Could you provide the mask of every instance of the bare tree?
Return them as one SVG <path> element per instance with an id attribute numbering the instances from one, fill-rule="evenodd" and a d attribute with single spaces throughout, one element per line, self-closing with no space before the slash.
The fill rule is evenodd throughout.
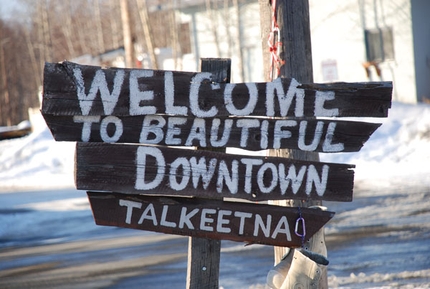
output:
<path id="1" fill-rule="evenodd" d="M 0 19 L 0 125 L 6 125 L 15 124 L 27 118 L 27 108 L 39 106 L 37 94 L 42 84 L 44 62 L 55 62 L 70 59 L 87 54 L 94 56 L 122 46 L 127 42 L 122 33 L 122 28 L 120 2 L 116 0 L 64 0 L 60 1 L 52 0 L 17 0 L 18 6 L 26 8 L 12 13 L 17 16 L 5 22 Z M 172 55 L 175 60 L 175 67 L 180 69 L 181 63 L 176 60 L 181 58 L 182 52 L 190 53 L 188 46 L 184 46 L 181 37 L 189 33 L 188 27 L 178 23 L 177 12 L 171 9 L 173 4 L 180 5 L 181 0 L 159 0 L 159 4 L 169 9 L 160 9 L 147 14 L 147 21 L 142 16 L 146 9 L 146 2 L 141 0 L 127 1 L 129 16 L 130 38 L 144 47 L 149 55 L 153 54 L 156 47 L 172 47 Z"/>

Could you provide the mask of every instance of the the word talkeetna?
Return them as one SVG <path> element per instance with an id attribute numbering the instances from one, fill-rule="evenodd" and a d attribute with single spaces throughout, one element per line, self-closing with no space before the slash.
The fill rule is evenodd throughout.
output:
<path id="1" fill-rule="evenodd" d="M 168 197 L 157 198 L 148 196 L 93 192 L 87 192 L 96 223 L 100 225 L 114 226 L 204 238 L 219 239 L 280 246 L 299 247 L 301 243 L 301 238 L 295 234 L 297 214 L 298 209 L 266 205 L 258 205 L 247 203 L 230 202 L 199 199 L 192 199 Z M 333 212 L 302 208 L 301 213 L 303 218 L 307 219 L 306 234 L 311 236 L 334 216 Z"/>

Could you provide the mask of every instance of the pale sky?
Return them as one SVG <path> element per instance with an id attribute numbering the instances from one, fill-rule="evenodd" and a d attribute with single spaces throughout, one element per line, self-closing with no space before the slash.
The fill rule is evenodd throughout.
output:
<path id="1" fill-rule="evenodd" d="M 0 0 L 0 18 L 2 18 L 4 20 L 8 20 L 8 19 L 13 17 L 13 12 L 20 9 L 22 9 L 25 7 L 19 2 L 21 1 L 13 0 Z"/>

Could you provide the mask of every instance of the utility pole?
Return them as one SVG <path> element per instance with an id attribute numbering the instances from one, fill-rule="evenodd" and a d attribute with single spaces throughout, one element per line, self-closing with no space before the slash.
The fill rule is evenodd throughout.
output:
<path id="1" fill-rule="evenodd" d="M 125 66 L 128 68 L 133 68 L 134 66 L 134 50 L 133 43 L 131 35 L 130 21 L 128 7 L 128 0 L 121 0 L 120 4 L 121 10 L 121 15 L 123 31 L 124 46 L 125 54 Z"/>
<path id="2" fill-rule="evenodd" d="M 149 17 L 148 12 L 146 1 L 142 2 L 141 0 L 137 0 L 138 10 L 139 10 L 139 14 L 143 27 L 146 45 L 147 47 L 148 53 L 150 57 L 152 69 L 157 70 L 159 69 L 157 59 L 155 53 L 153 36 L 149 21 Z"/>
<path id="3" fill-rule="evenodd" d="M 262 40 L 264 69 L 266 81 L 271 81 L 277 77 L 295 78 L 299 83 L 313 83 L 313 78 L 312 57 L 309 12 L 309 5 L 308 0 L 290 0 L 286 1 L 278 0 L 259 0 L 260 6 L 261 34 Z M 315 161 L 319 161 L 319 157 L 318 153 L 286 149 L 279 149 L 277 150 L 269 150 L 268 155 L 271 156 L 282 157 L 299 160 Z M 299 207 L 297 206 L 307 207 L 317 205 L 321 205 L 321 201 L 303 200 L 283 200 L 281 201 L 273 201 L 273 203 L 282 206 Z M 278 55 L 279 61 L 276 63 L 271 62 L 271 53 L 268 43 L 268 35 L 271 33 L 274 21 L 279 28 L 274 34 L 275 39 L 272 39 L 272 51 Z M 291 249 L 284 247 L 274 247 L 275 264 L 279 263 L 284 255 Z M 327 281 L 327 273 L 325 269 L 318 288 L 328 288 Z M 273 79 L 269 79 L 272 72 L 273 74 Z M 279 71 L 277 71 L 277 65 L 279 65 Z M 277 7 L 272 7 L 273 3 Z"/>
<path id="4" fill-rule="evenodd" d="M 95 2 L 94 0 L 94 5 L 95 19 L 97 31 L 98 53 L 103 53 L 106 51 L 104 43 L 103 35 L 102 22 L 100 12 L 100 4 L 98 0 L 96 0 Z"/>

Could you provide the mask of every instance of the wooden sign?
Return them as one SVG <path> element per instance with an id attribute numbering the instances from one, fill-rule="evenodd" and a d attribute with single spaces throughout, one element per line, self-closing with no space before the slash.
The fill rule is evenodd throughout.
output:
<path id="1" fill-rule="evenodd" d="M 301 216 L 304 220 L 306 235 L 307 240 L 321 228 L 334 216 L 334 212 L 324 211 L 317 209 L 300 208 L 300 214 L 298 208 L 236 202 L 230 202 L 189 198 L 161 197 L 155 197 L 139 195 L 130 195 L 111 193 L 88 192 L 88 194 L 96 224 L 101 225 L 145 230 L 170 234 L 183 235 L 204 238 L 229 240 L 250 243 L 280 246 L 301 247 L 301 239 L 295 233 L 297 219 Z M 297 229 L 302 232 L 301 221 Z"/>
<path id="2" fill-rule="evenodd" d="M 368 117 L 386 117 L 391 104 L 392 82 L 358 83 L 300 84 L 294 79 L 279 79 L 266 83 L 217 83 L 212 81 L 212 74 L 208 72 L 194 73 L 137 69 L 105 68 L 93 66 L 84 66 L 68 62 L 61 63 L 46 63 L 44 71 L 44 86 L 42 111 L 44 115 L 121 116 L 129 116 L 162 114 L 203 118 L 212 118 L 232 116 L 300 117 L 347 117 L 351 116 Z"/>
<path id="3" fill-rule="evenodd" d="M 317 199 L 339 201 L 352 201 L 354 165 L 350 165 L 302 161 L 272 157 L 255 157 L 232 155 L 200 150 L 176 149 L 154 146 L 95 143 L 77 143 L 75 176 L 77 189 L 88 190 L 114 191 L 135 194 L 156 194 L 204 197 L 232 197 L 256 201 L 286 199 Z"/>
<path id="4" fill-rule="evenodd" d="M 197 146 L 203 148 L 233 147 L 251 150 L 280 149 L 286 148 L 329 153 L 359 151 L 370 136 L 381 124 L 375 123 L 333 120 L 299 119 L 236 118 L 198 118 L 179 116 L 145 115 L 133 116 L 65 116 L 43 115 L 56 141 L 71 141 L 121 143 L 138 143 L 177 146 Z"/>

